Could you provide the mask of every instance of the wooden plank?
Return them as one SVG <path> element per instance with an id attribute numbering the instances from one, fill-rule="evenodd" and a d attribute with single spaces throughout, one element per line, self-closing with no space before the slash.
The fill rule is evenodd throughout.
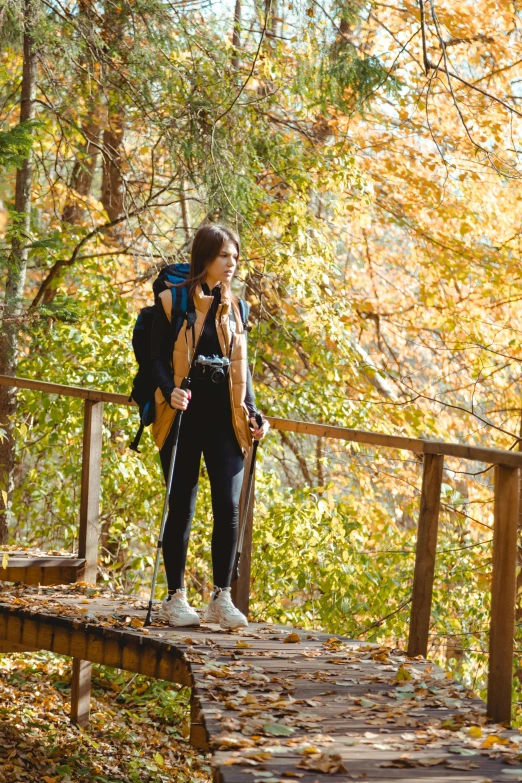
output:
<path id="1" fill-rule="evenodd" d="M 267 416 L 268 421 L 273 429 L 312 435 L 361 443 L 369 445 L 403 449 L 423 454 L 424 441 L 419 439 L 375 433 L 347 428 L 290 420 Z"/>
<path id="2" fill-rule="evenodd" d="M 97 570 L 97 559 L 99 532 L 99 511 L 102 443 L 103 409 L 104 403 L 86 400 L 84 406 L 84 421 L 81 486 L 80 517 L 79 541 L 78 550 L 79 558 L 86 560 L 85 575 L 85 581 L 95 583 Z"/>
<path id="3" fill-rule="evenodd" d="M 10 555 L 7 569 L 0 568 L 0 581 L 11 582 L 21 582 L 27 585 L 49 585 L 68 584 L 83 580 L 84 574 L 85 560 L 76 558 L 58 557 L 47 558 L 43 557 L 14 557 Z"/>
<path id="4" fill-rule="evenodd" d="M 210 748 L 207 734 L 199 700 L 193 688 L 191 696 L 190 705 L 191 714 L 190 717 L 190 742 L 193 747 L 204 752 L 208 752 Z"/>
<path id="5" fill-rule="evenodd" d="M 236 581 L 232 583 L 232 598 L 236 607 L 248 617 L 249 607 L 252 552 L 252 541 L 255 495 L 255 465 L 252 487 L 247 514 L 244 540 L 239 569 L 239 577 Z M 241 493 L 239 513 L 239 518 L 241 521 L 244 511 L 249 473 L 253 452 L 252 449 L 245 459 L 244 471 L 244 479 Z"/>
<path id="6" fill-rule="evenodd" d="M 424 460 L 420 507 L 417 536 L 416 552 L 408 644 L 408 656 L 427 655 L 436 552 L 440 498 L 444 459 L 442 455 L 425 454 Z"/>
<path id="7" fill-rule="evenodd" d="M 72 678 L 71 687 L 71 708 L 70 719 L 72 723 L 84 728 L 89 723 L 92 667 L 92 663 L 88 661 L 73 658 Z"/>
<path id="8" fill-rule="evenodd" d="M 522 467 L 522 453 L 505 450 L 462 444 L 428 440 L 424 442 L 424 454 L 437 454 L 482 462 L 489 464 L 500 464 L 515 467 Z"/>
<path id="9" fill-rule="evenodd" d="M 74 556 L 37 555 L 32 554 L 30 550 L 26 553 L 22 552 L 8 552 L 8 563 L 9 567 L 17 568 L 40 567 L 58 567 L 62 566 L 69 567 L 80 568 L 85 565 L 85 561 Z M 0 566 L 0 574 L 2 569 Z"/>
<path id="10" fill-rule="evenodd" d="M 37 651 L 37 648 L 31 647 L 13 642 L 11 642 L 4 640 L 0 640 L 0 653 L 10 653 L 33 652 Z"/>
<path id="11" fill-rule="evenodd" d="M 128 401 L 128 395 L 115 393 L 105 392 L 81 387 L 77 387 L 31 379 L 0 375 L 0 385 L 33 390 L 51 394 L 80 398 L 96 402 L 109 402 L 128 406 L 137 404 Z"/>
<path id="12" fill-rule="evenodd" d="M 494 527 L 489 646 L 489 660 L 487 706 L 488 715 L 493 721 L 511 723 L 511 707 L 515 619 L 517 548 L 517 533 L 519 502 L 519 470 L 497 465 L 495 471 Z"/>

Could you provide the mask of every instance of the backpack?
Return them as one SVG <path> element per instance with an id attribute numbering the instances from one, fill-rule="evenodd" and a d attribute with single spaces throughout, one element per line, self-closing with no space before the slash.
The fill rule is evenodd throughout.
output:
<path id="1" fill-rule="evenodd" d="M 158 294 L 170 287 L 172 296 L 171 327 L 172 347 L 175 342 L 186 318 L 189 326 L 195 324 L 196 316 L 194 305 L 188 298 L 188 291 L 186 285 L 172 286 L 187 281 L 190 269 L 190 263 L 175 263 L 163 268 L 153 283 L 154 304 L 141 309 L 133 328 L 132 343 L 138 369 L 133 381 L 129 402 L 133 400 L 138 404 L 140 416 L 140 424 L 134 439 L 129 447 L 139 453 L 139 444 L 144 428 L 152 424 L 155 417 L 155 393 L 157 386 L 152 368 L 151 347 L 152 325 L 157 307 L 162 307 Z M 250 330 L 247 324 L 250 307 L 246 300 L 240 299 L 239 304 L 244 331 Z M 235 318 L 231 310 L 231 321 Z"/>

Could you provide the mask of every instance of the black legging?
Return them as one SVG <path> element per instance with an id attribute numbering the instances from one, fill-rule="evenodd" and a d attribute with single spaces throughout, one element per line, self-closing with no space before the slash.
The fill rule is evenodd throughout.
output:
<path id="1" fill-rule="evenodd" d="M 169 499 L 169 509 L 163 541 L 163 551 L 169 594 L 184 586 L 184 574 L 191 524 L 196 503 L 201 456 L 203 454 L 210 481 L 214 523 L 212 537 L 212 560 L 214 585 L 225 588 L 230 585 L 238 532 L 239 501 L 244 471 L 244 458 L 233 428 L 228 383 L 215 384 L 210 380 L 194 380 L 191 385 L 192 397 L 181 421 L 176 461 L 171 492 Z M 165 480 L 168 474 L 172 449 L 173 427 L 160 452 L 160 456 Z"/>

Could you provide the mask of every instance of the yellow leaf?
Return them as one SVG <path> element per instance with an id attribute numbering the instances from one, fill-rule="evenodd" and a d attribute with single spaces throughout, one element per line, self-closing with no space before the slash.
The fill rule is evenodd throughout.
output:
<path id="1" fill-rule="evenodd" d="M 402 665 L 398 669 L 395 679 L 397 683 L 411 680 L 413 677 L 411 673 Z"/>
<path id="2" fill-rule="evenodd" d="M 285 643 L 298 643 L 302 640 L 301 639 L 298 633 L 292 632 L 282 641 Z"/>
<path id="3" fill-rule="evenodd" d="M 476 738 L 480 738 L 482 735 L 482 728 L 479 726 L 470 726 L 468 730 L 469 737 L 470 736 Z"/>
<path id="4" fill-rule="evenodd" d="M 250 648 L 253 646 L 252 645 L 246 642 L 239 640 L 236 643 L 236 647 L 244 649 L 245 648 Z"/>
<path id="5" fill-rule="evenodd" d="M 163 756 L 159 753 L 155 753 L 153 758 L 156 764 L 158 764 L 158 766 L 164 766 L 164 760 Z"/>
<path id="6" fill-rule="evenodd" d="M 484 741 L 481 746 L 483 748 L 489 748 L 495 744 L 505 745 L 509 745 L 510 743 L 509 739 L 501 737 L 497 735 L 489 735 Z"/>
<path id="7" fill-rule="evenodd" d="M 44 782 L 45 783 L 56 783 L 57 780 L 58 782 L 58 777 L 56 776 L 53 777 L 49 776 L 43 776 L 42 779 Z"/>
<path id="8" fill-rule="evenodd" d="M 5 552 L 3 553 L 2 562 L 2 569 L 7 569 L 9 558 L 9 556 L 7 552 Z"/>

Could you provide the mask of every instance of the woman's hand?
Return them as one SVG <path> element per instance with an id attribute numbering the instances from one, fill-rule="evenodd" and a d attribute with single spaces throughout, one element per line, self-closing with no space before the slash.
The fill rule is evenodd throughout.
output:
<path id="1" fill-rule="evenodd" d="M 256 421 L 255 417 L 251 417 L 250 422 L 252 426 L 252 435 L 255 440 L 259 440 L 263 438 L 269 430 L 270 426 L 269 422 L 265 418 L 260 428 Z"/>
<path id="2" fill-rule="evenodd" d="M 171 394 L 171 398 L 170 403 L 172 408 L 183 411 L 187 409 L 189 402 L 191 398 L 191 391 L 179 388 L 175 388 Z"/>

